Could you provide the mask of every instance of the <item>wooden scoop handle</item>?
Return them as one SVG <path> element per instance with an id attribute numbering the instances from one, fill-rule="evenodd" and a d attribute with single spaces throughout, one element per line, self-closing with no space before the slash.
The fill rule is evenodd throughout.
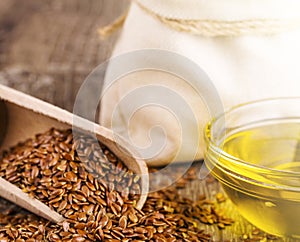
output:
<path id="1" fill-rule="evenodd" d="M 0 191 L 1 197 L 2 197 L 20 206 L 33 213 L 53 222 L 60 222 L 64 220 L 64 218 L 59 214 L 40 201 L 31 197 L 16 186 L 14 185 L 2 178 L 0 178 Z"/>
<path id="2" fill-rule="evenodd" d="M 4 102 L 0 100 L 0 146 L 5 136 L 7 128 L 7 122 L 8 120 L 6 107 Z"/>
<path id="3" fill-rule="evenodd" d="M 115 135 L 112 131 L 105 128 L 52 105 L 7 87 L 0 85 L 0 102 L 4 106 L 0 111 L 7 116 L 4 120 L 6 120 L 5 136 L 0 146 L 0 152 L 7 150 L 19 142 L 35 136 L 36 134 L 45 132 L 51 128 L 66 129 L 74 129 L 96 135 L 97 139 L 111 150 L 118 158 L 122 160 L 127 167 L 135 173 L 141 175 L 141 195 L 136 205 L 137 208 L 142 208 L 146 200 L 149 189 L 149 179 L 147 166 L 145 162 L 137 157 L 139 157 L 128 143 Z M 34 199 L 17 187 L 2 178 L 0 181 L 0 196 L 15 203 L 32 212 L 50 220 L 57 222 L 63 220 L 63 218 L 44 204 L 36 199 Z"/>

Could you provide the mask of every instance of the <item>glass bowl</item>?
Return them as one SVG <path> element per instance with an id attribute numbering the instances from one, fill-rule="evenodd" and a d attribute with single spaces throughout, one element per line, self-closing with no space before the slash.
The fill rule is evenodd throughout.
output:
<path id="1" fill-rule="evenodd" d="M 220 182 L 225 192 L 231 201 L 235 204 L 241 215 L 254 225 L 268 233 L 284 237 L 300 238 L 300 97 L 284 98 L 268 99 L 244 104 L 233 108 L 208 123 L 205 130 L 205 140 L 206 146 L 204 161 L 211 172 Z"/>

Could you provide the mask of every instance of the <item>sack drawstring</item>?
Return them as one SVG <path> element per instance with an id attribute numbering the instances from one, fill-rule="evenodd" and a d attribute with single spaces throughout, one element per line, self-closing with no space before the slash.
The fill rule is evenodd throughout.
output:
<path id="1" fill-rule="evenodd" d="M 246 35 L 271 35 L 300 28 L 300 19 L 251 19 L 234 21 L 214 20 L 188 20 L 172 18 L 169 18 L 159 15 L 153 11 L 146 7 L 136 0 L 131 0 L 136 4 L 144 11 L 157 19 L 161 22 L 169 27 L 181 32 L 185 32 L 206 37 L 232 37 Z M 127 11 L 115 20 L 113 23 L 98 30 L 99 33 L 102 38 L 110 35 L 117 30 L 122 27 L 125 21 L 128 14 L 128 8 Z"/>

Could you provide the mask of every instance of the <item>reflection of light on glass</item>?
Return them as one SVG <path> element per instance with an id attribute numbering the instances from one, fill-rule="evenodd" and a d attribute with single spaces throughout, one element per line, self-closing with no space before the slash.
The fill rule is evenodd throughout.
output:
<path id="1" fill-rule="evenodd" d="M 265 206 L 268 207 L 276 207 L 276 204 L 273 203 L 268 201 L 269 202 L 265 202 Z"/>

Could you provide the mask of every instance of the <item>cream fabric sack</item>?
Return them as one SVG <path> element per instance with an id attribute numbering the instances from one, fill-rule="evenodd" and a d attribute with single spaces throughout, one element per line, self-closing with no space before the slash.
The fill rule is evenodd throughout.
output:
<path id="1" fill-rule="evenodd" d="M 300 27 L 299 23 L 300 15 L 300 1 L 286 0 L 223 0 L 139 0 L 132 2 L 121 34 L 113 52 L 113 56 L 121 56 L 136 50 L 155 49 L 165 50 L 182 55 L 198 65 L 207 75 L 216 89 L 216 93 L 211 89 L 207 90 L 202 86 L 202 94 L 197 93 L 190 83 L 179 76 L 171 73 L 152 69 L 133 72 L 126 70 L 126 74 L 113 82 L 107 78 L 103 91 L 100 116 L 99 120 L 100 124 L 112 129 L 126 138 L 133 144 L 150 165 L 161 165 L 176 161 L 182 162 L 203 158 L 203 130 L 206 123 L 212 116 L 217 115 L 210 108 L 208 102 L 214 102 L 213 96 L 217 94 L 220 98 L 224 108 L 258 99 L 282 96 L 300 96 Z M 169 108 L 164 108 L 164 100 L 168 99 L 168 90 L 178 95 L 182 102 L 176 102 Z M 108 66 L 107 76 L 110 76 L 120 66 L 112 64 Z M 147 65 L 147 57 L 132 60 Z M 141 90 L 138 95 L 125 99 L 137 90 Z M 185 104 L 192 112 L 192 117 L 186 112 Z M 185 115 L 178 115 L 178 110 L 182 110 Z M 212 95 L 212 100 L 205 100 L 207 96 Z M 199 80 L 199 85 L 205 85 L 203 81 Z M 169 109 L 178 108 L 176 113 Z M 152 103 L 149 96 L 154 98 Z M 157 90 L 153 86 L 162 88 Z M 144 104 L 149 100 L 149 105 Z"/>

